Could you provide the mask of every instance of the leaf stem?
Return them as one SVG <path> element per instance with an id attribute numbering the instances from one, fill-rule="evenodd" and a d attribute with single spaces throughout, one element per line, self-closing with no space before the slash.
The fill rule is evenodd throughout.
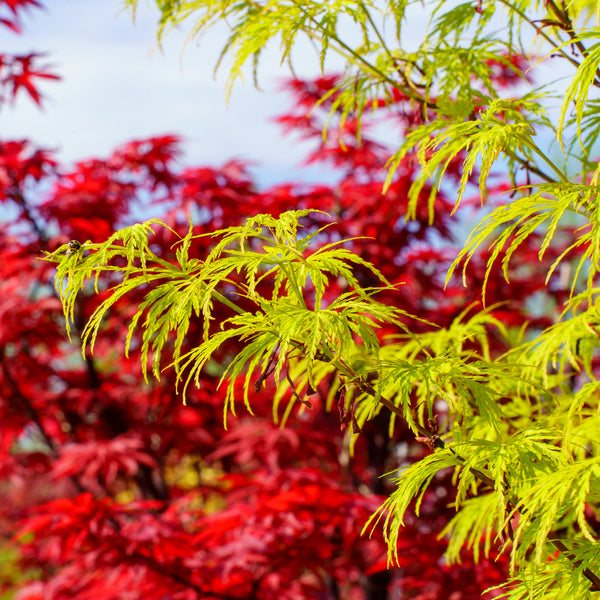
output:
<path id="1" fill-rule="evenodd" d="M 527 23 L 535 30 L 537 34 L 544 38 L 550 45 L 566 59 L 577 68 L 580 66 L 580 63 L 565 52 L 561 45 L 556 43 L 553 39 L 544 32 L 542 28 L 536 25 L 535 21 L 531 20 L 525 13 L 507 0 L 499 0 L 500 3 L 505 5 L 508 9 L 518 15 L 523 21 Z"/>
<path id="2" fill-rule="evenodd" d="M 389 84 L 420 104 L 430 104 L 427 100 L 416 93 L 407 84 L 407 87 L 400 87 L 399 83 L 391 78 L 362 56 L 339 37 L 336 33 L 332 33 L 325 31 L 324 27 L 312 16 L 308 14 L 301 4 L 296 0 L 291 0 L 327 38 L 333 40 L 340 48 L 334 47 L 335 51 L 352 63 L 357 63 L 362 64 L 367 71 Z M 307 28 L 301 29 L 310 37 L 320 39 L 314 32 Z"/>
<path id="3" fill-rule="evenodd" d="M 529 138 L 521 135 L 516 135 L 517 138 L 521 143 L 529 148 L 547 164 L 563 183 L 569 183 L 569 179 L 547 155 Z"/>

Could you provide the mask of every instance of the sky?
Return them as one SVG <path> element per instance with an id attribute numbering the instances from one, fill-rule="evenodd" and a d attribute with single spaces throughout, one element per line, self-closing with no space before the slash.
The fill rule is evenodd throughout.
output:
<path id="1" fill-rule="evenodd" d="M 272 118 L 289 108 L 289 96 L 279 90 L 289 71 L 280 65 L 275 52 L 267 53 L 259 78 L 262 92 L 255 89 L 250 78 L 235 87 L 227 104 L 226 100 L 227 64 L 214 79 L 213 69 L 226 36 L 226 29 L 211 31 L 199 41 L 193 40 L 186 45 L 187 29 L 169 34 L 162 52 L 156 48 L 155 27 L 158 11 L 142 0 L 134 23 L 131 13 L 123 10 L 120 0 L 45 0 L 43 10 L 32 10 L 25 16 L 23 34 L 18 36 L 3 28 L 0 39 L 0 51 L 15 53 L 42 51 L 48 53 L 47 61 L 62 78 L 60 82 L 43 82 L 41 88 L 46 100 L 41 111 L 25 95 L 18 99 L 15 107 L 0 110 L 0 136 L 5 139 L 30 139 L 41 146 L 56 149 L 60 160 L 67 163 L 96 156 L 107 156 L 115 147 L 132 139 L 175 133 L 185 137 L 183 164 L 219 166 L 233 157 L 253 162 L 252 171 L 261 187 L 291 181 L 332 181 L 332 173 L 323 167 L 302 168 L 300 164 L 308 148 L 296 138 L 283 135 Z M 306 46 L 296 57 L 295 67 L 301 76 L 318 75 L 316 55 Z"/>
<path id="2" fill-rule="evenodd" d="M 24 20 L 24 34 L 18 37 L 4 27 L 0 32 L 0 52 L 19 53 L 42 51 L 49 53 L 47 60 L 63 78 L 60 82 L 42 82 L 41 90 L 47 98 L 41 111 L 25 96 L 18 99 L 15 108 L 5 107 L 0 112 L 0 137 L 17 139 L 28 138 L 41 146 L 56 149 L 60 161 L 67 163 L 96 156 L 103 157 L 128 140 L 173 133 L 185 138 L 183 164 L 218 166 L 233 158 L 250 161 L 255 179 L 260 187 L 292 181 L 329 183 L 335 180 L 335 172 L 323 166 L 302 167 L 301 163 L 310 147 L 291 136 L 284 136 L 272 119 L 290 107 L 290 97 L 281 91 L 282 82 L 290 73 L 279 62 L 277 48 L 266 52 L 259 74 L 262 91 L 254 89 L 251 78 L 235 86 L 228 103 L 226 99 L 227 63 L 215 79 L 213 69 L 227 36 L 226 28 L 212 30 L 198 41 L 186 42 L 191 23 L 169 34 L 162 52 L 156 48 L 156 21 L 159 14 L 152 1 L 140 0 L 135 24 L 130 13 L 123 9 L 121 0 L 42 0 L 43 10 L 31 9 Z M 294 54 L 295 71 L 302 77 L 318 76 L 318 56 L 307 43 Z M 411 13 L 408 33 L 419 30 L 427 21 L 427 13 L 418 7 Z M 331 71 L 341 71 L 342 61 L 333 59 L 327 68 Z M 546 73 L 541 80 L 554 78 Z"/>

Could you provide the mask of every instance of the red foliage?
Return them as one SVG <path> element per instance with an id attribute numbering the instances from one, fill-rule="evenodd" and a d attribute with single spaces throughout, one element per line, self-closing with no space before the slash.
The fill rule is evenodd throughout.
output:
<path id="1" fill-rule="evenodd" d="M 530 65 L 523 56 L 511 54 L 506 54 L 498 58 L 487 61 L 487 64 L 492 67 L 493 78 L 497 84 L 506 87 L 517 85 L 524 82 L 532 82 L 531 76 L 526 72 Z"/>
<path id="2" fill-rule="evenodd" d="M 140 337 L 134 337 L 131 357 L 123 358 L 122 345 L 135 308 L 135 296 L 115 304 L 96 345 L 95 355 L 82 358 L 78 347 L 65 339 L 62 313 L 53 288 L 53 269 L 39 258 L 41 248 L 53 249 L 73 238 L 100 241 L 151 206 L 175 231 L 186 232 L 190 214 L 198 233 L 238 224 L 247 216 L 262 212 L 277 214 L 291 208 L 318 208 L 335 216 L 337 222 L 322 237 L 322 243 L 353 236 L 352 249 L 375 264 L 392 282 L 406 284 L 380 298 L 445 326 L 479 298 L 486 257 L 474 258 L 468 289 L 452 281 L 444 291 L 444 277 L 455 248 L 457 217 L 451 215 L 453 200 L 440 193 L 433 222 L 424 208 L 407 223 L 407 192 L 415 173 L 414 160 L 401 164 L 387 193 L 381 193 L 381 168 L 388 152 L 368 126 L 384 116 L 400 132 L 418 118 L 406 99 L 393 91 L 378 104 L 386 108 L 365 119 L 362 144 L 355 141 L 356 122 L 348 121 L 323 142 L 320 133 L 331 99 L 306 116 L 307 108 L 335 87 L 336 77 L 291 82 L 297 107 L 279 121 L 291 130 L 315 139 L 316 148 L 308 160 L 330 162 L 341 174 L 338 185 L 307 186 L 297 182 L 257 191 L 243 163 L 176 169 L 180 141 L 173 135 L 131 142 L 108 156 L 59 167 L 50 153 L 24 141 L 0 141 L 0 201 L 16 215 L 0 235 L 0 521 L 5 537 L 17 536 L 22 568 L 32 567 L 29 583 L 19 585 L 16 600 L 204 599 L 365 599 L 400 598 L 472 600 L 505 576 L 505 561 L 474 563 L 467 553 L 461 566 L 445 564 L 436 532 L 450 519 L 450 481 L 441 480 L 425 495 L 421 518 L 409 521 L 399 543 L 400 565 L 389 570 L 380 529 L 361 536 L 363 524 L 391 490 L 380 476 L 428 450 L 399 426 L 391 439 L 385 414 L 364 426 L 351 461 L 338 413 L 324 410 L 327 389 L 312 396 L 313 409 L 295 411 L 284 430 L 271 422 L 271 388 L 253 396 L 255 416 L 240 414 L 224 433 L 221 417 L 223 394 L 208 373 L 184 406 L 175 390 L 169 370 L 159 382 L 144 383 L 139 374 Z M 542 293 L 545 270 L 528 268 L 515 272 L 513 286 L 490 279 L 488 302 L 505 302 L 496 312 L 505 322 L 520 326 L 529 316 L 525 300 L 531 289 Z M 49 77 L 27 66 L 27 77 L 9 80 L 11 99 L 22 88 L 39 104 L 36 77 Z M 79 331 L 99 301 L 92 292 L 79 298 L 75 325 Z M 152 241 L 165 261 L 174 258 L 171 234 L 161 229 Z M 19 10 L 35 1 L 0 0 L 13 16 L 12 30 Z M 196 238 L 194 250 L 200 257 L 208 251 L 211 238 Z M 533 264 L 531 254 L 538 251 L 531 242 L 522 248 L 522 265 Z M 197 323 L 191 326 L 186 340 L 191 347 L 201 334 Z M 365 285 L 377 284 L 367 271 L 358 273 Z M 322 225 L 322 215 L 307 219 L 307 226 Z"/>
<path id="3" fill-rule="evenodd" d="M 39 7 L 41 6 L 37 0 L 3 0 L 0 3 L 0 25 L 3 25 L 16 33 L 21 33 L 20 20 L 21 15 L 28 7 Z"/>
<path id="4" fill-rule="evenodd" d="M 50 67 L 48 65 L 40 66 L 36 63 L 45 55 L 37 53 L 32 53 L 25 55 L 11 55 L 0 53 L 0 104 L 9 101 L 14 102 L 15 98 L 22 90 L 27 92 L 31 99 L 39 106 L 41 106 L 42 96 L 37 87 L 39 79 L 57 80 L 61 78 L 53 73 L 49 72 Z"/>

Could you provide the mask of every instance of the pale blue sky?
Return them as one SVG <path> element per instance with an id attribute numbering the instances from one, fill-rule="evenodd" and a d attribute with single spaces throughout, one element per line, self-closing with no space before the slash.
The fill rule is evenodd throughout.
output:
<path id="1" fill-rule="evenodd" d="M 119 0 L 54 0 L 45 2 L 44 10 L 31 10 L 25 18 L 24 35 L 17 36 L 3 28 L 0 50 L 10 52 L 48 51 L 48 60 L 63 78 L 61 82 L 43 83 L 42 90 L 47 98 L 42 112 L 25 97 L 21 98 L 14 109 L 5 107 L 0 113 L 0 137 L 5 138 L 30 138 L 40 145 L 57 149 L 60 159 L 67 162 L 107 154 L 116 146 L 134 138 L 169 133 L 181 134 L 186 138 L 184 163 L 219 165 L 231 158 L 241 158 L 256 162 L 254 172 L 262 185 L 292 180 L 331 180 L 331 173 L 324 169 L 298 169 L 307 149 L 295 139 L 282 136 L 278 127 L 269 120 L 289 107 L 286 95 L 276 91 L 287 71 L 279 65 L 275 53 L 268 55 L 261 71 L 262 92 L 255 90 L 250 80 L 235 87 L 227 107 L 225 101 L 226 67 L 214 80 L 213 68 L 226 35 L 224 30 L 211 32 L 198 42 L 191 41 L 182 52 L 187 35 L 185 31 L 171 33 L 162 53 L 154 49 L 156 12 L 142 1 L 135 24 L 129 13 L 123 12 Z M 317 74 L 314 54 L 307 46 L 305 55 L 297 56 L 296 66 L 302 76 Z"/>

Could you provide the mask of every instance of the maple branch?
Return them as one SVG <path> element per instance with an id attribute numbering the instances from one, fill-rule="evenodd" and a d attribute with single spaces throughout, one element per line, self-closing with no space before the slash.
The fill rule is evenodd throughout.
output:
<path id="1" fill-rule="evenodd" d="M 550 540 L 550 542 L 572 562 L 576 566 L 580 566 L 581 561 L 576 560 L 573 555 L 564 543 L 560 540 Z M 587 568 L 582 570 L 583 574 L 592 584 L 590 591 L 600 591 L 600 577 L 598 576 L 589 569 Z"/>
<path id="2" fill-rule="evenodd" d="M 561 0 L 562 8 L 558 7 L 554 0 L 546 0 L 547 4 L 551 9 L 559 20 L 558 26 L 569 36 L 572 44 L 579 52 L 584 59 L 589 56 L 589 51 L 576 35 L 574 29 L 573 23 L 568 13 L 568 10 L 563 0 Z M 593 85 L 596 87 L 600 87 L 600 69 L 597 68 L 594 76 Z"/>
<path id="3" fill-rule="evenodd" d="M 359 375 L 342 359 L 335 359 L 339 365 L 339 369 L 354 380 L 361 391 L 375 398 L 384 406 L 408 425 L 406 418 L 401 410 L 390 400 L 376 391 L 374 387 Z M 441 449 L 448 449 L 458 461 L 464 464 L 467 460 L 462 457 L 433 431 L 422 426 L 415 419 L 414 426 L 418 433 L 423 437 L 426 444 L 431 447 Z M 497 488 L 495 482 L 489 475 L 478 469 L 469 466 L 469 471 L 478 479 L 493 490 Z M 573 555 L 561 540 L 547 540 L 560 551 L 576 566 L 580 566 L 580 561 L 575 561 Z M 587 568 L 582 571 L 584 575 L 592 584 L 591 590 L 600 592 L 600 577 Z M 505 494 L 507 498 L 507 506 L 513 509 L 517 506 L 515 502 L 509 498 L 507 492 L 510 492 L 510 485 L 505 484 Z"/>
<path id="4" fill-rule="evenodd" d="M 508 0 L 499 0 L 499 2 L 503 4 L 511 11 L 518 15 L 523 21 L 527 23 L 535 30 L 536 34 L 544 38 L 552 47 L 577 68 L 580 66 L 578 61 L 569 56 L 567 52 L 549 36 L 544 32 L 542 28 L 537 26 L 535 21 L 531 19 L 520 9 Z"/>
<path id="5" fill-rule="evenodd" d="M 266 380 L 276 369 L 276 363 L 275 359 L 280 343 L 278 342 L 271 353 L 263 371 L 260 376 L 255 383 L 255 391 L 258 393 Z"/>
<path id="6" fill-rule="evenodd" d="M 19 206 L 27 220 L 31 225 L 35 233 L 38 237 L 40 241 L 40 247 L 43 249 L 47 249 L 48 245 L 48 237 L 43 229 L 39 224 L 36 217 L 33 214 L 23 194 L 14 181 L 13 184 L 9 189 L 7 195 Z M 0 152 L 2 149 L 2 144 L 0 141 Z"/>
<path id="7" fill-rule="evenodd" d="M 333 363 L 337 370 L 352 381 L 361 392 L 365 393 L 373 397 L 384 406 L 393 413 L 410 428 L 412 428 L 401 409 L 397 407 L 394 403 L 383 395 L 377 392 L 373 385 L 369 383 L 341 358 L 334 358 Z M 459 455 L 440 438 L 437 432 L 426 428 L 414 420 L 414 428 L 420 436 L 427 440 L 434 447 L 440 449 L 448 449 L 462 464 L 467 461 Z M 493 479 L 481 471 L 469 466 L 469 470 L 481 481 L 487 485 L 492 489 L 495 489 L 495 483 Z M 330 362 L 324 357 L 320 359 L 326 362 Z"/>
<path id="8" fill-rule="evenodd" d="M 56 455 L 58 454 L 56 445 L 47 433 L 44 428 L 39 414 L 30 401 L 22 392 L 18 383 L 12 375 L 5 360 L 4 349 L 0 347 L 0 364 L 6 380 L 12 389 L 15 396 L 23 406 L 26 414 L 35 424 L 46 444 L 51 452 Z"/>
<path id="9" fill-rule="evenodd" d="M 292 0 L 295 6 L 304 13 L 317 29 L 321 31 L 322 35 L 332 40 L 340 46 L 334 50 L 351 62 L 361 64 L 364 69 L 403 93 L 408 97 L 422 105 L 430 105 L 427 99 L 421 96 L 408 86 L 405 88 L 400 87 L 397 81 L 393 80 L 376 66 L 369 62 L 366 58 L 356 51 L 338 36 L 325 31 L 323 25 L 317 21 L 314 17 L 310 16 L 297 0 Z M 320 39 L 314 32 L 307 28 L 301 29 L 310 37 Z"/>

